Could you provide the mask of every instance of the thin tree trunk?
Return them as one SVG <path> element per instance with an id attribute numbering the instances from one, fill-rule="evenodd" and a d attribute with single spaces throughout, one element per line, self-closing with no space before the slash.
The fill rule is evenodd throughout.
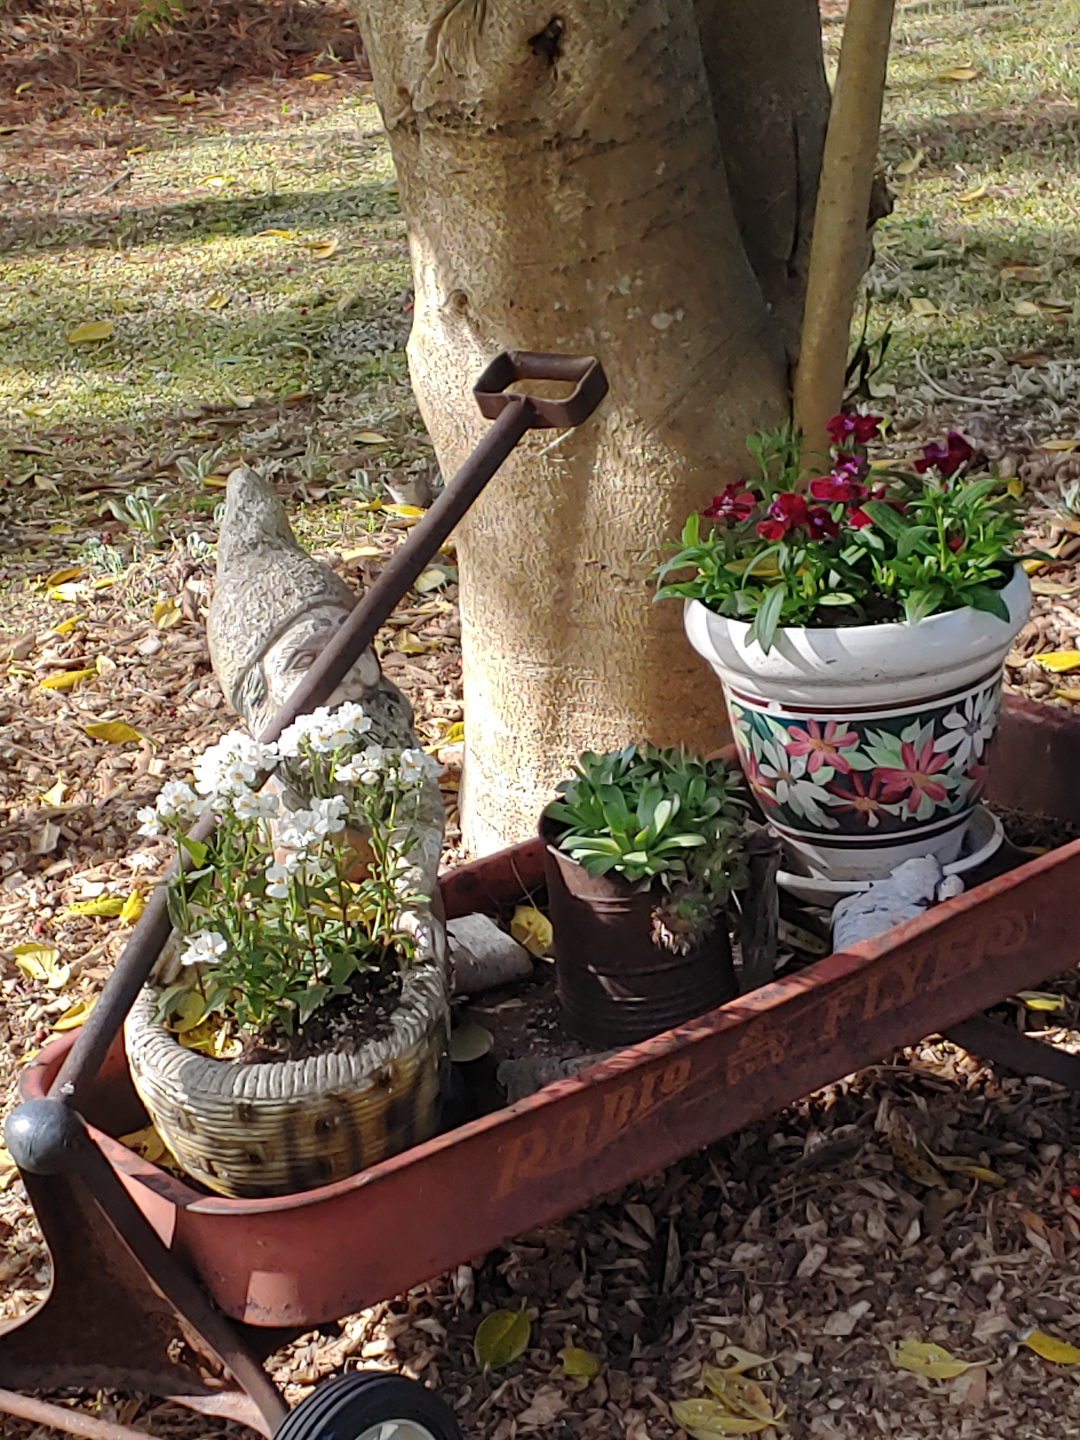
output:
<path id="1" fill-rule="evenodd" d="M 782 338 L 747 258 L 728 192 L 692 1 L 578 0 L 497 4 L 492 0 L 359 0 L 361 24 L 396 166 L 412 249 L 416 298 L 409 358 L 414 389 L 445 473 L 453 470 L 483 430 L 468 389 L 483 364 L 502 347 L 600 354 L 611 381 L 610 397 L 583 430 L 553 442 L 551 433 L 532 436 L 491 485 L 459 533 L 467 748 L 463 812 L 467 845 L 480 852 L 534 833 L 539 811 L 581 748 L 606 749 L 640 739 L 716 749 L 726 727 L 718 684 L 685 643 L 678 604 L 653 605 L 649 573 L 688 513 L 744 470 L 746 435 L 787 415 L 788 393 Z"/>

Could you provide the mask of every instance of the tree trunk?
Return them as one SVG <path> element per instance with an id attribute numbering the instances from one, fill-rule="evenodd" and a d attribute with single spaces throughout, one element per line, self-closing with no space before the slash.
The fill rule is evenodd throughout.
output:
<path id="1" fill-rule="evenodd" d="M 641 739 L 715 750 L 727 728 L 718 684 L 684 641 L 678 604 L 653 605 L 649 574 L 689 512 L 745 470 L 745 436 L 787 417 L 789 403 L 784 328 L 770 310 L 740 234 L 752 231 L 748 186 L 738 218 L 731 199 L 692 0 L 515 0 L 358 0 L 362 28 L 397 170 L 412 252 L 416 297 L 409 358 L 415 392 L 445 474 L 452 473 L 484 429 L 469 394 L 473 379 L 495 352 L 515 348 L 599 354 L 612 390 L 592 421 L 568 436 L 531 435 L 490 486 L 459 533 L 467 746 L 463 814 L 467 846 L 479 853 L 535 833 L 538 813 L 581 749 L 608 749 Z"/>

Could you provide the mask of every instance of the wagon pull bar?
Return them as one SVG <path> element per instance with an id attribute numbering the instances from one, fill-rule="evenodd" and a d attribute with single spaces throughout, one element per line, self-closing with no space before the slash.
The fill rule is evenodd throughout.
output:
<path id="1" fill-rule="evenodd" d="M 598 358 L 506 350 L 493 359 L 472 388 L 481 414 L 494 423 L 354 608 L 259 738 L 267 744 L 297 719 L 325 702 L 333 693 L 523 436 L 533 428 L 574 428 L 588 419 L 607 393 L 608 383 Z M 157 886 L 51 1089 L 49 1096 L 77 1109 L 80 1095 L 90 1086 L 139 991 L 145 983 L 170 933 L 165 884 Z M 573 384 L 571 394 L 555 399 L 511 391 L 508 387 L 528 380 Z M 212 827 L 212 817 L 203 817 L 191 835 L 203 839 Z"/>

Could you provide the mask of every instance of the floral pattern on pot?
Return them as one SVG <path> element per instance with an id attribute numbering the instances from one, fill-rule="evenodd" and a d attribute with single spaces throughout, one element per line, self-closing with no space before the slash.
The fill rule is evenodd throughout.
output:
<path id="1" fill-rule="evenodd" d="M 1001 680 L 996 678 L 973 689 L 916 708 L 833 718 L 776 709 L 728 694 L 728 707 L 741 763 L 749 785 L 768 819 L 789 831 L 809 833 L 826 831 L 855 836 L 905 834 L 969 812 L 979 801 L 987 781 L 986 748 L 995 730 L 1001 701 Z"/>

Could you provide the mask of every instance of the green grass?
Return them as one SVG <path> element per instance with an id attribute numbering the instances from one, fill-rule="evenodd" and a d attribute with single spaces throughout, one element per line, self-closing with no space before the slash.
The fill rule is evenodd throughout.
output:
<path id="1" fill-rule="evenodd" d="M 972 6 L 943 0 L 933 5 L 897 7 L 880 153 L 896 200 L 894 214 L 879 225 L 876 242 L 878 262 L 868 281 L 874 307 L 872 330 L 892 327 L 894 345 L 882 378 L 902 391 L 916 381 L 916 354 L 930 373 L 940 377 L 1017 353 L 1036 352 L 1065 359 L 1075 355 L 1080 311 L 1080 51 L 1076 44 L 1080 10 L 1077 0 L 1017 0 L 1005 6 Z M 834 62 L 840 27 L 826 26 L 826 40 Z M 1019 277 L 1001 273 L 1016 264 L 1037 269 L 1038 274 Z M 935 313 L 920 315 L 919 300 L 931 303 Z"/>

